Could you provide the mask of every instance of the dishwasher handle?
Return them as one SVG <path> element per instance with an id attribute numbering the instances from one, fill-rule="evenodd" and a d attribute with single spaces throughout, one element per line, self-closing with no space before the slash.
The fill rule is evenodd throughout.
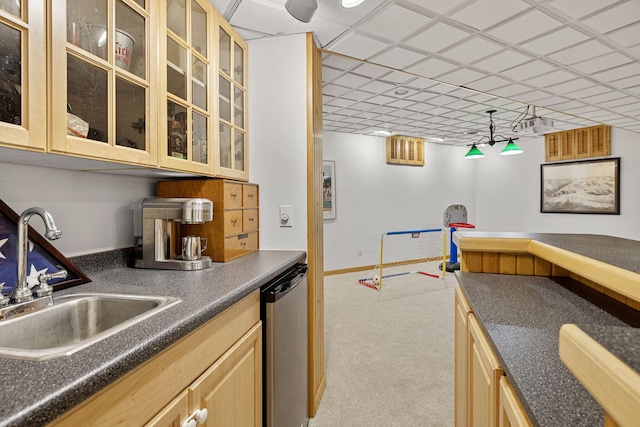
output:
<path id="1" fill-rule="evenodd" d="M 263 287 L 261 290 L 263 300 L 268 303 L 274 302 L 283 297 L 290 292 L 307 277 L 308 266 L 305 264 L 297 264 L 297 265 L 284 272 L 282 275 L 274 279 Z"/>

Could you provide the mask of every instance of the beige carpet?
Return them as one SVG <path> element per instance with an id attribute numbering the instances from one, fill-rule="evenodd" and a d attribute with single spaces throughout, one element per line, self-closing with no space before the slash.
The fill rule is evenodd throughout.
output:
<path id="1" fill-rule="evenodd" d="M 377 291 L 356 283 L 358 279 L 373 276 L 369 271 L 325 277 L 325 333 L 327 386 L 316 417 L 310 420 L 309 427 L 327 427 L 452 426 L 454 415 L 453 389 L 454 373 L 454 286 L 457 281 L 451 272 L 443 280 L 415 274 L 383 280 L 383 289 Z"/>

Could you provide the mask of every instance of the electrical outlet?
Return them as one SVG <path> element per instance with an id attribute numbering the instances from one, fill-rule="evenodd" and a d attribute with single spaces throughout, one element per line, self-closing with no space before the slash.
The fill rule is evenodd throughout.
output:
<path id="1" fill-rule="evenodd" d="M 279 210 L 279 215 L 280 227 L 292 227 L 292 205 L 280 205 Z"/>

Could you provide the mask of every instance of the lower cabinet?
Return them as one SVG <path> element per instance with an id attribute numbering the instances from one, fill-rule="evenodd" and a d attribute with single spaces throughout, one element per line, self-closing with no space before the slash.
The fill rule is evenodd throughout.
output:
<path id="1" fill-rule="evenodd" d="M 106 427 L 165 426 L 179 427 L 192 418 L 197 422 L 190 426 L 229 427 L 262 427 L 262 325 L 260 319 L 260 302 L 259 289 L 252 293 L 182 339 L 120 379 L 53 421 L 49 426 L 102 426 Z"/>
<path id="2" fill-rule="evenodd" d="M 500 365 L 476 318 L 458 285 L 455 291 L 455 426 L 484 427 L 523 427 L 532 426 L 521 404 L 504 374 L 504 370 Z"/>
<path id="3" fill-rule="evenodd" d="M 500 379 L 499 388 L 499 418 L 498 423 L 499 427 L 531 427 L 532 425 L 515 393 L 505 376 Z"/>
<path id="4" fill-rule="evenodd" d="M 155 417 L 145 427 L 167 427 L 180 426 L 191 416 L 200 426 L 219 426 L 258 427 L 262 425 L 261 362 L 261 325 L 257 324 L 237 343 L 204 373 L 186 390 L 181 393 Z"/>

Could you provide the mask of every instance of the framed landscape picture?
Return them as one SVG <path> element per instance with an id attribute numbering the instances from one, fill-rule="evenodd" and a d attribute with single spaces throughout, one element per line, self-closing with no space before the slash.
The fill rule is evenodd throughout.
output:
<path id="1" fill-rule="evenodd" d="M 590 160 L 545 164 L 541 164 L 541 213 L 548 213 L 616 214 L 620 215 L 620 158 L 608 158 L 606 159 Z"/>
<path id="2" fill-rule="evenodd" d="M 323 161 L 322 176 L 323 174 L 323 219 L 336 219 L 335 180 L 335 161 Z"/>

